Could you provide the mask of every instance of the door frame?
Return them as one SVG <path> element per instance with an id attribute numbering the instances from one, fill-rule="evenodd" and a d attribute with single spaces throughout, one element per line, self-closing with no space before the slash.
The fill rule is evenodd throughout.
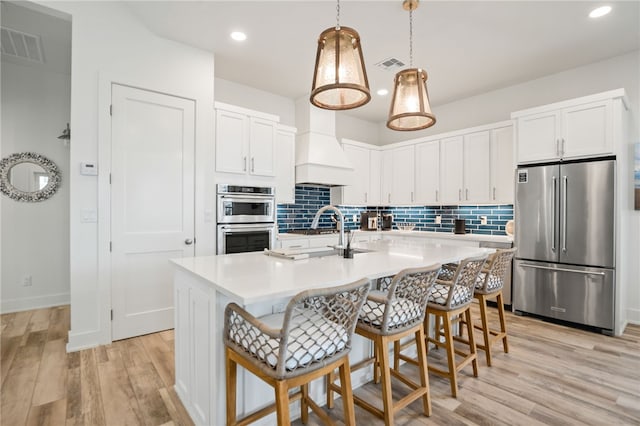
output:
<path id="1" fill-rule="evenodd" d="M 111 187 L 110 183 L 112 138 L 110 108 L 112 101 L 112 85 L 116 84 L 133 88 L 186 99 L 194 101 L 195 107 L 195 145 L 194 230 L 194 234 L 197 241 L 195 248 L 196 255 L 206 255 L 215 254 L 215 218 L 213 213 L 215 188 L 213 175 L 207 172 L 206 163 L 214 164 L 215 139 L 213 133 L 213 95 L 210 102 L 204 97 L 175 94 L 171 88 L 163 87 L 149 88 L 144 81 L 138 81 L 109 73 L 99 72 L 98 79 L 97 161 L 98 165 L 97 204 L 98 217 L 97 228 L 97 279 L 98 283 L 97 304 L 99 308 L 97 314 L 98 330 L 95 330 L 100 344 L 108 344 L 112 342 L 112 325 L 111 321 L 112 299 L 112 279 L 111 268 L 112 258 L 110 249 L 111 235 Z M 86 337 L 88 342 L 95 342 L 95 335 L 92 331 Z"/>

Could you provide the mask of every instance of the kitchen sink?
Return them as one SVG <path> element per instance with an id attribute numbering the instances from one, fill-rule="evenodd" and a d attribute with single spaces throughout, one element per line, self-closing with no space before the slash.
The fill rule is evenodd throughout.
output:
<path id="1" fill-rule="evenodd" d="M 306 253 L 311 258 L 338 255 L 342 256 L 342 249 L 336 248 L 327 248 L 326 250 L 318 251 L 310 251 Z M 372 250 L 357 248 L 352 248 L 351 250 L 353 254 L 372 252 Z"/>

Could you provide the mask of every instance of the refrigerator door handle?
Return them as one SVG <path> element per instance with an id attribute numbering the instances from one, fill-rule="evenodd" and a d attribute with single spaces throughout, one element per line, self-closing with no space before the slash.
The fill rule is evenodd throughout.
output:
<path id="1" fill-rule="evenodd" d="M 607 275 L 603 272 L 594 272 L 579 270 L 563 268 L 555 268 L 523 263 L 520 266 L 524 267 L 536 269 L 540 269 L 561 272 L 566 272 L 577 273 L 587 275 L 595 275 L 603 276 Z"/>
<path id="2" fill-rule="evenodd" d="M 562 219 L 562 252 L 565 253 L 567 252 L 567 196 L 568 180 L 567 176 L 563 176 L 563 188 L 562 195 L 563 193 L 562 204 L 562 208 L 563 212 Z"/>
<path id="3" fill-rule="evenodd" d="M 552 217 L 555 217 L 556 213 L 556 207 L 555 202 L 556 204 L 557 190 L 557 179 L 554 175 L 552 178 L 553 185 L 552 204 Z M 554 253 L 556 250 L 556 227 L 555 220 L 554 222 L 551 228 L 552 228 L 552 245 L 551 249 Z"/>

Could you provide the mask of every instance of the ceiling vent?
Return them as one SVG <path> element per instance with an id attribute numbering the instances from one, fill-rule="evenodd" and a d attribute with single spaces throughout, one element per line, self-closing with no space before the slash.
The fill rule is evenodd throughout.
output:
<path id="1" fill-rule="evenodd" d="M 398 59 L 397 58 L 389 57 L 375 64 L 375 66 L 387 71 L 396 72 L 396 70 L 403 69 L 401 68 L 405 67 L 405 63 L 404 63 Z"/>
<path id="2" fill-rule="evenodd" d="M 1 29 L 1 54 L 24 59 L 34 62 L 44 63 L 44 61 L 41 44 L 39 36 L 34 35 L 3 27 Z"/>

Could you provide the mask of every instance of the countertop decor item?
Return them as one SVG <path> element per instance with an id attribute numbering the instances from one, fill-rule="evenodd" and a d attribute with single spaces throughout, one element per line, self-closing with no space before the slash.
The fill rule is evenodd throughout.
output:
<path id="1" fill-rule="evenodd" d="M 505 226 L 505 231 L 506 235 L 511 236 L 515 235 L 514 234 L 514 229 L 515 225 L 513 220 L 508 220 Z"/>
<path id="2" fill-rule="evenodd" d="M 419 0 L 403 0 L 403 8 L 409 11 L 409 49 L 410 65 L 408 69 L 402 70 L 397 73 L 394 80 L 394 90 L 387 125 L 391 130 L 406 131 L 419 130 L 429 128 L 435 124 L 436 119 L 431 110 L 426 84 L 427 73 L 419 68 L 413 68 L 413 12 L 419 5 Z"/>
<path id="3" fill-rule="evenodd" d="M 336 26 L 323 31 L 319 37 L 310 101 L 316 107 L 331 110 L 344 110 L 356 108 L 369 102 L 371 98 L 359 35 L 355 29 L 340 26 L 340 4 L 338 0 L 336 8 Z"/>
<path id="4" fill-rule="evenodd" d="M 406 231 L 411 231 L 415 228 L 415 224 L 413 223 L 406 223 L 404 224 L 398 224 L 397 226 L 399 230 Z"/>

